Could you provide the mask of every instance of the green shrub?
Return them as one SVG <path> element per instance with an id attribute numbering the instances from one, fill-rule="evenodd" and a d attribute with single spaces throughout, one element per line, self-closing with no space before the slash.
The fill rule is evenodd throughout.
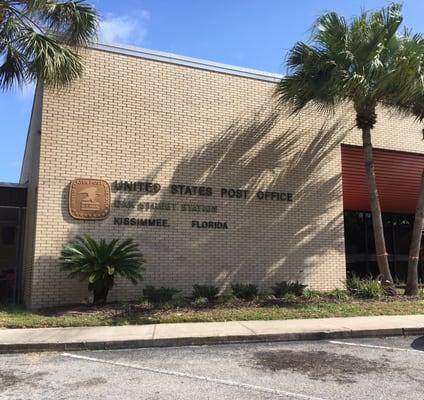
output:
<path id="1" fill-rule="evenodd" d="M 209 303 L 209 302 L 208 298 L 204 297 L 196 297 L 192 303 L 191 303 L 194 308 L 204 308 L 208 307 Z"/>
<path id="2" fill-rule="evenodd" d="M 319 291 L 313 290 L 306 288 L 303 293 L 302 297 L 309 300 L 316 299 L 320 298 L 321 297 L 321 293 Z"/>
<path id="3" fill-rule="evenodd" d="M 135 284 L 142 279 L 143 266 L 144 260 L 142 254 L 139 250 L 138 245 L 131 239 L 124 240 L 114 239 L 109 242 L 103 239 L 98 241 L 88 235 L 83 235 L 75 238 L 63 247 L 59 260 L 59 267 L 63 270 L 68 272 L 68 277 L 71 278 L 79 277 L 82 281 L 88 281 L 88 290 L 93 293 L 93 304 L 102 304 L 106 303 L 108 293 L 114 284 L 115 277 L 120 276 L 129 280 Z"/>
<path id="4" fill-rule="evenodd" d="M 274 295 L 272 293 L 264 292 L 258 294 L 255 299 L 255 302 L 261 306 L 265 306 L 275 304 L 276 299 Z"/>
<path id="5" fill-rule="evenodd" d="M 197 285 L 193 285 L 193 289 L 192 296 L 193 299 L 201 298 L 205 298 L 209 300 L 210 301 L 215 301 L 218 296 L 219 292 L 219 288 L 215 286 L 211 285 L 199 285 L 195 284 Z"/>
<path id="6" fill-rule="evenodd" d="M 174 298 L 169 302 L 171 304 L 173 308 L 184 307 L 188 305 L 189 303 L 188 299 L 185 298 L 180 296 L 178 296 Z"/>
<path id="7" fill-rule="evenodd" d="M 297 281 L 295 282 L 291 282 L 283 281 L 275 284 L 272 288 L 274 295 L 278 298 L 284 297 L 285 295 L 290 294 L 294 295 L 295 296 L 302 296 L 307 286 L 302 284 Z"/>
<path id="8" fill-rule="evenodd" d="M 257 295 L 258 294 L 258 290 L 257 285 L 251 284 L 241 283 L 237 283 L 231 285 L 233 295 L 237 298 L 240 299 L 250 301 L 254 299 Z"/>
<path id="9" fill-rule="evenodd" d="M 345 300 L 349 299 L 349 294 L 347 290 L 339 289 L 341 288 L 336 288 L 329 292 L 328 293 L 328 297 L 339 300 Z"/>
<path id="10" fill-rule="evenodd" d="M 181 291 L 172 288 L 166 287 L 162 287 L 146 286 L 143 290 L 143 297 L 151 303 L 168 303 L 172 301 L 174 296 Z"/>
<path id="11" fill-rule="evenodd" d="M 285 302 L 291 303 L 296 302 L 299 296 L 294 295 L 296 294 L 291 293 L 287 293 L 280 297 L 280 299 L 281 299 Z"/>
<path id="12" fill-rule="evenodd" d="M 231 293 L 229 294 L 225 294 L 218 297 L 217 302 L 218 304 L 227 305 L 231 305 L 237 303 L 239 300 L 234 296 L 235 295 Z"/>
<path id="13" fill-rule="evenodd" d="M 269 300 L 274 300 L 276 299 L 273 293 L 272 292 L 264 291 L 266 292 L 261 292 L 256 296 L 257 300 L 261 301 L 262 300 L 266 301 Z"/>
<path id="14" fill-rule="evenodd" d="M 346 288 L 349 293 L 357 297 L 366 298 L 376 298 L 380 297 L 384 295 L 384 289 L 379 281 L 371 278 L 366 279 L 362 279 L 354 275 L 347 279 L 346 284 Z"/>
<path id="15" fill-rule="evenodd" d="M 176 310 L 180 308 L 186 307 L 190 305 L 190 301 L 186 298 L 179 296 L 175 297 L 173 297 L 172 300 L 166 301 L 158 301 L 154 303 L 151 301 L 146 300 L 148 304 L 150 304 L 163 310 Z"/>

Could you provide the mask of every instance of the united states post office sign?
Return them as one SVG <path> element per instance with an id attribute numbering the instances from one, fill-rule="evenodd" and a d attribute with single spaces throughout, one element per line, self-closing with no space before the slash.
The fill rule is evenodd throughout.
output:
<path id="1" fill-rule="evenodd" d="M 69 212 L 72 217 L 79 220 L 103 220 L 110 214 L 111 204 L 111 191 L 109 183 L 103 180 L 80 178 L 72 181 L 69 188 Z"/>

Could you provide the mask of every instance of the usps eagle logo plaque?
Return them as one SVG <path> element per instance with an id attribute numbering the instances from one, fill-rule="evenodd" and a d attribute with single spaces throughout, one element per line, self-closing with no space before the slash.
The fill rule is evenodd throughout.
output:
<path id="1" fill-rule="evenodd" d="M 79 178 L 74 180 L 70 183 L 69 194 L 69 212 L 72 217 L 79 220 L 103 220 L 109 215 L 111 202 L 111 191 L 108 182 L 103 180 Z"/>

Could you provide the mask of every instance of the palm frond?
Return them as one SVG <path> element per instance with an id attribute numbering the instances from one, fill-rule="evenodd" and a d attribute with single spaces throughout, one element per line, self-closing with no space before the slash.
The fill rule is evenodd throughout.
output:
<path id="1" fill-rule="evenodd" d="M 68 1 L 64 2 L 50 1 L 32 0 L 29 9 L 29 14 L 42 23 L 46 30 L 61 41 L 72 46 L 80 46 L 88 44 L 96 38 L 98 28 L 97 15 L 96 11 L 92 6 L 81 1 Z"/>
<path id="2" fill-rule="evenodd" d="M 27 82 L 27 65 L 25 56 L 21 53 L 17 49 L 10 45 L 7 45 L 2 55 L 2 59 L 0 67 L 0 89 L 7 89 L 11 88 L 15 84 L 21 86 Z"/>
<path id="3" fill-rule="evenodd" d="M 49 37 L 31 30 L 26 30 L 17 41 L 23 53 L 28 61 L 28 69 L 27 74 L 33 79 L 42 79 L 47 85 L 57 86 L 64 85 L 81 76 L 82 70 L 82 61 L 80 56 L 72 49 L 68 46 Z"/>
<path id="4" fill-rule="evenodd" d="M 62 270 L 67 271 L 70 278 L 78 277 L 89 282 L 90 284 L 94 284 L 98 281 L 106 279 L 110 277 L 119 276 L 128 279 L 135 284 L 142 278 L 144 259 L 137 244 L 131 239 L 122 240 L 114 239 L 109 242 L 103 239 L 97 241 L 89 235 L 83 235 L 75 238 L 63 248 L 59 260 L 59 266 Z"/>
<path id="5" fill-rule="evenodd" d="M 340 57 L 344 57 L 344 53 L 346 49 L 346 43 L 348 39 L 349 29 L 346 19 L 333 12 L 326 14 L 316 20 L 313 29 L 312 39 L 316 44 L 333 58 L 336 59 Z"/>
<path id="6" fill-rule="evenodd" d="M 96 10 L 90 5 L 81 0 L 68 1 L 46 0 L 27 0 L 19 1 L 0 2 L 2 6 L 2 15 L 0 19 L 0 89 L 8 89 L 14 84 L 21 84 L 27 81 L 39 79 L 44 81 L 48 85 L 57 86 L 66 85 L 73 80 L 81 76 L 83 66 L 81 57 L 78 53 L 78 47 L 86 45 L 95 39 L 98 28 L 97 15 Z"/>
<path id="7" fill-rule="evenodd" d="M 297 42 L 289 53 L 287 61 L 288 73 L 278 84 L 275 91 L 281 103 L 289 104 L 293 108 L 293 112 L 297 112 L 310 103 L 325 111 L 341 102 L 350 101 L 354 104 L 356 110 L 369 110 L 379 103 L 393 107 L 404 113 L 411 113 L 420 119 L 423 115 L 422 108 L 424 92 L 424 40 L 421 35 L 413 34 L 407 29 L 402 33 L 398 32 L 402 22 L 401 5 L 393 4 L 376 12 L 365 12 L 348 21 L 335 13 L 328 13 L 318 18 L 314 26 L 310 43 Z"/>

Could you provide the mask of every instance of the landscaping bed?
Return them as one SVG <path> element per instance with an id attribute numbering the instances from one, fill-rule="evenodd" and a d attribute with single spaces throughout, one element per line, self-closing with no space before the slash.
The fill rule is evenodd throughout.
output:
<path id="1" fill-rule="evenodd" d="M 229 297 L 212 302 L 206 305 L 198 304 L 188 299 L 176 299 L 166 304 L 152 304 L 145 301 L 126 303 L 112 303 L 100 306 L 82 305 L 52 308 L 35 311 L 29 311 L 19 307 L 0 306 L 0 328 L 32 328 L 55 327 L 101 326 L 139 324 L 190 322 L 201 322 L 247 320 L 303 319 L 310 318 L 345 317 L 359 316 L 424 314 L 424 297 L 407 297 L 403 296 L 391 297 L 381 297 L 377 299 L 361 299 L 353 297 L 337 299 L 324 295 L 316 296 L 312 298 L 299 297 L 278 299 L 272 296 L 260 296 L 251 301 L 244 301 Z"/>

